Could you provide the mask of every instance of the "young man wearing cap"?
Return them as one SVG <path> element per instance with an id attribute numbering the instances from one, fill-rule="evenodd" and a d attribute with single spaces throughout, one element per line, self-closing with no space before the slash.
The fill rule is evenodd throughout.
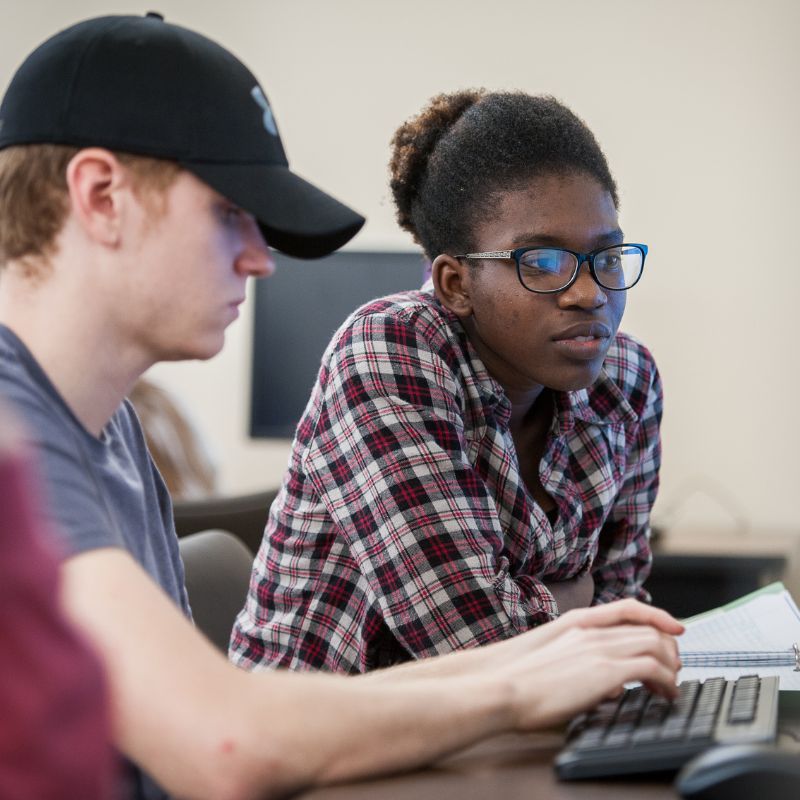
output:
<path id="1" fill-rule="evenodd" d="M 43 465 L 50 511 L 69 554 L 62 568 L 67 612 L 99 650 L 108 671 L 114 710 L 116 744 L 134 765 L 127 771 L 137 797 L 256 797 L 420 764 L 495 732 L 539 728 L 565 719 L 633 678 L 644 679 L 666 694 L 674 692 L 677 623 L 664 613 L 629 601 L 565 615 L 561 620 L 507 642 L 361 677 L 239 672 L 190 625 L 170 502 L 125 395 L 138 376 L 159 359 L 209 358 L 222 347 L 225 327 L 236 317 L 248 277 L 266 275 L 274 268 L 266 242 L 296 256 L 314 257 L 333 251 L 355 234 L 363 219 L 289 171 L 266 96 L 251 73 L 229 52 L 197 34 L 152 17 L 105 17 L 76 25 L 39 46 L 14 76 L 0 110 L 0 390 L 25 416 Z"/>

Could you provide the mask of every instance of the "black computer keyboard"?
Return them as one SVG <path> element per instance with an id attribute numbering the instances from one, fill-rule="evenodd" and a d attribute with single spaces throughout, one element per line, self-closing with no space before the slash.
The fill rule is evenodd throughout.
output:
<path id="1" fill-rule="evenodd" d="M 569 780 L 679 769 L 688 760 L 713 745 L 727 743 L 773 742 L 776 738 L 779 678 L 773 677 L 744 676 L 734 682 L 715 677 L 704 682 L 686 681 L 679 685 L 679 698 L 671 702 L 641 686 L 626 690 L 620 698 L 605 702 L 573 720 L 567 731 L 567 743 L 555 759 L 555 769 L 560 778 Z"/>

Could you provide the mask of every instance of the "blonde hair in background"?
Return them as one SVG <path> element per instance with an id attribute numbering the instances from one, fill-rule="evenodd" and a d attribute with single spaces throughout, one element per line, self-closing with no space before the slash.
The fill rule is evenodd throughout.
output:
<path id="1" fill-rule="evenodd" d="M 53 253 L 56 238 L 64 223 L 69 209 L 68 189 L 66 179 L 67 167 L 80 148 L 55 144 L 32 144 L 12 146 L 0 151 L 0 268 L 10 260 L 22 260 L 29 274 L 39 273 L 38 260 L 46 259 Z M 136 191 L 161 195 L 174 181 L 181 169 L 175 162 L 122 153 L 113 153 L 119 162 L 129 169 L 134 177 Z"/>
<path id="2" fill-rule="evenodd" d="M 135 385 L 129 397 L 141 421 L 148 447 L 155 463 L 162 475 L 173 500 L 201 499 L 217 493 L 216 470 L 209 456 L 203 441 L 187 417 L 178 407 L 167 391 L 142 377 Z"/>

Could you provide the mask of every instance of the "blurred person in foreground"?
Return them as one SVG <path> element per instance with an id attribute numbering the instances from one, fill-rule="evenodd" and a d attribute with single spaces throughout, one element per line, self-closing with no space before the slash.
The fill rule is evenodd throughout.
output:
<path id="1" fill-rule="evenodd" d="M 112 797 L 114 758 L 111 742 L 110 712 L 104 676 L 98 659 L 65 618 L 61 603 L 61 584 L 53 537 L 41 512 L 33 460 L 23 446 L 22 434 L 17 422 L 4 406 L 0 406 L 0 796 L 5 800 L 75 800 L 107 800 Z"/>

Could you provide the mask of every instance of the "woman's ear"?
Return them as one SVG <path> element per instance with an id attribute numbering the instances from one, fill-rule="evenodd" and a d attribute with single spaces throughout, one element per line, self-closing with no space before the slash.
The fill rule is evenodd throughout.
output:
<path id="1" fill-rule="evenodd" d="M 431 275 L 437 299 L 448 309 L 461 318 L 466 318 L 472 315 L 472 307 L 470 293 L 471 279 L 470 270 L 465 261 L 446 254 L 440 254 L 432 261 Z"/>
<path id="2" fill-rule="evenodd" d="M 121 189 L 129 183 L 129 179 L 118 160 L 111 152 L 98 148 L 87 148 L 79 151 L 68 164 L 66 176 L 72 212 L 79 225 L 89 237 L 99 243 L 114 247 L 119 243 L 121 224 Z"/>

